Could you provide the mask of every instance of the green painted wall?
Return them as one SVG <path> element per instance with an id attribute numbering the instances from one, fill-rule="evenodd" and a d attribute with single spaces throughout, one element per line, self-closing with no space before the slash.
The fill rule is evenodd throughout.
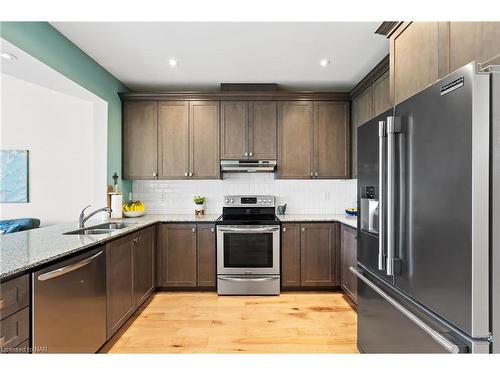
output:
<path id="1" fill-rule="evenodd" d="M 108 138 L 107 165 L 108 185 L 113 183 L 111 175 L 116 171 L 121 178 L 121 103 L 117 93 L 130 91 L 127 87 L 112 75 L 47 22 L 0 22 L 0 37 L 8 41 L 93 93 L 108 102 Z M 125 195 L 124 200 L 128 199 L 128 194 L 131 190 L 131 182 L 119 180 Z"/>

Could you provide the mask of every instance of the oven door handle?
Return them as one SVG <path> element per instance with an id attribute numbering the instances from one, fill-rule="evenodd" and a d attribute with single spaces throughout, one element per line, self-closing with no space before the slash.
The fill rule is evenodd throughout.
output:
<path id="1" fill-rule="evenodd" d="M 238 282 L 249 281 L 258 281 L 256 282 L 263 281 L 261 282 L 279 279 L 279 276 L 260 277 L 256 278 L 250 277 L 242 278 L 234 277 L 230 277 L 218 276 L 217 278 L 220 280 L 234 281 Z"/>
<path id="2" fill-rule="evenodd" d="M 219 226 L 218 225 L 217 230 L 221 232 L 228 232 L 249 233 L 261 233 L 274 232 L 279 230 L 281 228 L 278 226 L 271 226 L 252 228 L 243 228 L 224 226 Z"/>

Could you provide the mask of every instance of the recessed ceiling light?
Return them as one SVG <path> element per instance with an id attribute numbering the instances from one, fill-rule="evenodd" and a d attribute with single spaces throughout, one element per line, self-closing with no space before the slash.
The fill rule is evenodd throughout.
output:
<path id="1" fill-rule="evenodd" d="M 322 59 L 321 61 L 320 59 L 320 65 L 321 67 L 325 67 L 331 63 L 330 60 L 326 59 Z"/>
<path id="2" fill-rule="evenodd" d="M 1 58 L 8 60 L 16 60 L 17 58 L 16 56 L 9 53 L 3 52 L 1 53 L 0 54 Z"/>
<path id="3" fill-rule="evenodd" d="M 169 66 L 173 67 L 177 67 L 178 63 L 179 62 L 175 59 L 172 58 L 168 60 L 168 62 Z"/>

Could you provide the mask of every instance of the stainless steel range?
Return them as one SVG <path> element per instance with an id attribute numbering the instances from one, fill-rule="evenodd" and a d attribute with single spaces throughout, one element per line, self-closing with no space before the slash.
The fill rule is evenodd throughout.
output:
<path id="1" fill-rule="evenodd" d="M 275 213 L 275 196 L 225 196 L 225 203 L 223 207 L 223 213 L 216 223 L 217 233 L 217 289 L 219 295 L 280 295 L 280 222 Z"/>

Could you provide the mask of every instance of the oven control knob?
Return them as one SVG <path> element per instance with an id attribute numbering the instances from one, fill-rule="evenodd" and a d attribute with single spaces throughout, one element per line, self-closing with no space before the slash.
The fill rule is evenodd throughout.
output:
<path id="1" fill-rule="evenodd" d="M 232 199 L 231 198 L 230 203 L 234 203 L 234 199 Z"/>
<path id="2" fill-rule="evenodd" d="M 227 199 L 226 198 L 225 203 L 229 203 L 229 199 Z"/>
<path id="3" fill-rule="evenodd" d="M 262 199 L 260 199 L 259 198 L 258 203 L 262 203 Z"/>

